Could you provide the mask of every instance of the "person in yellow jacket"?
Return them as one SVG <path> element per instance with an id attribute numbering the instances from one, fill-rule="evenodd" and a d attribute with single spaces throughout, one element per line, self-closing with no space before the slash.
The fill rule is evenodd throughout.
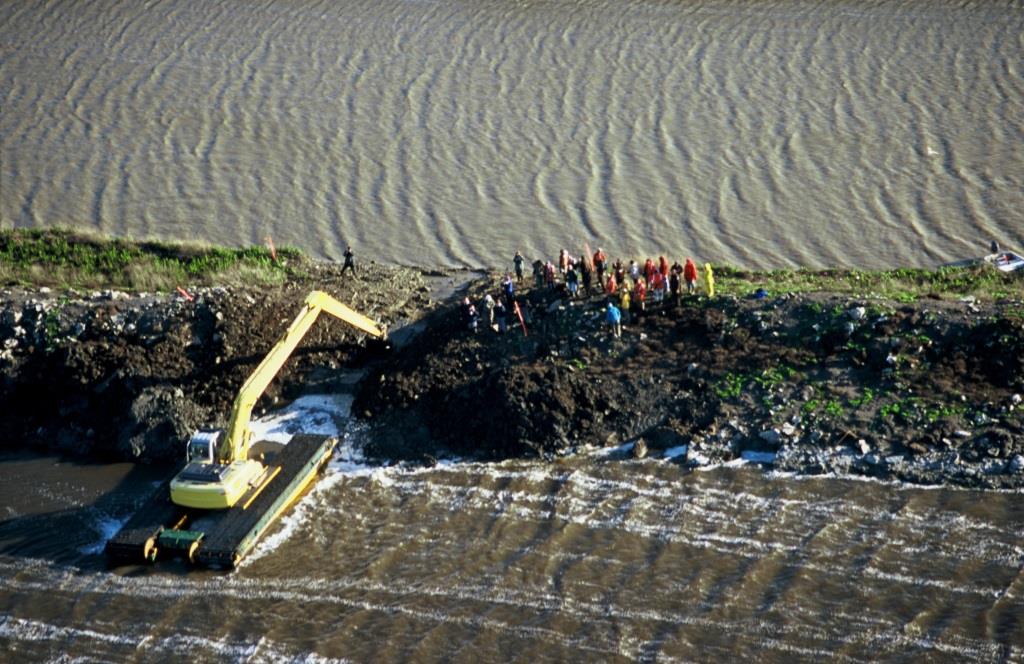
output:
<path id="1" fill-rule="evenodd" d="M 623 324 L 628 324 L 630 321 L 630 315 L 631 297 L 629 288 L 622 288 L 620 292 L 620 308 L 622 316 L 622 320 Z"/>
<path id="2" fill-rule="evenodd" d="M 708 297 L 714 297 L 715 291 L 714 277 L 712 267 L 710 263 L 704 263 L 705 273 L 705 280 Z"/>

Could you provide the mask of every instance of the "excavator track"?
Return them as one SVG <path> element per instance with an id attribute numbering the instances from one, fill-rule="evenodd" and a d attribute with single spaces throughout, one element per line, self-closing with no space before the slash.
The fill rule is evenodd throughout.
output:
<path id="1" fill-rule="evenodd" d="M 259 538 L 271 525 L 285 508 L 294 501 L 312 480 L 329 458 L 336 444 L 336 439 L 326 436 L 302 434 L 293 437 L 269 466 L 273 469 L 280 469 L 269 483 L 254 496 L 243 498 L 238 507 L 224 511 L 214 526 L 209 527 L 206 535 L 195 554 L 196 563 L 213 567 L 234 567 L 251 549 Z"/>
<path id="2" fill-rule="evenodd" d="M 158 552 L 157 541 L 161 532 L 166 528 L 173 528 L 187 516 L 187 510 L 173 503 L 165 485 L 152 494 L 149 498 L 115 535 L 104 545 L 107 558 L 115 562 L 130 562 L 155 561 Z"/>

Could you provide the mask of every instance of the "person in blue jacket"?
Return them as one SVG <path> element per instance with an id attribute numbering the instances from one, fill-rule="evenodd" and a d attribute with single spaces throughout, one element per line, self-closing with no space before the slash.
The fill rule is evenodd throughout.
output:
<path id="1" fill-rule="evenodd" d="M 617 338 L 621 338 L 621 310 L 613 303 L 608 301 L 607 308 L 606 318 L 613 335 Z"/>

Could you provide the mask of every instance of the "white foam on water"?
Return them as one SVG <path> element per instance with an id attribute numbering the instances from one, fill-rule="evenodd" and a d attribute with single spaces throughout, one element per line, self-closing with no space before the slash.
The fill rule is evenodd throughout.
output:
<path id="1" fill-rule="evenodd" d="M 942 589 L 952 593 L 965 594 L 987 595 L 998 598 L 1002 596 L 1005 590 L 1001 589 L 956 584 L 946 580 L 925 578 L 883 571 L 875 567 L 867 567 L 864 571 L 865 576 L 891 582 L 897 582 L 906 586 L 923 586 Z"/>
<path id="2" fill-rule="evenodd" d="M 808 535 L 817 532 L 817 526 L 827 522 L 843 531 L 858 530 L 888 521 L 907 527 L 917 523 L 929 527 L 922 537 L 928 541 L 944 541 L 939 534 L 947 521 L 961 532 L 966 518 L 955 513 L 918 515 L 905 505 L 895 514 L 868 509 L 838 498 L 817 501 L 797 500 L 709 488 L 689 495 L 648 489 L 641 484 L 618 480 L 609 482 L 580 471 L 556 475 L 563 485 L 556 492 L 487 487 L 486 479 L 514 476 L 549 482 L 556 478 L 550 473 L 494 471 L 475 465 L 481 480 L 451 484 L 437 481 L 447 473 L 418 477 L 412 474 L 389 476 L 388 488 L 405 496 L 423 496 L 429 503 L 453 511 L 477 509 L 496 517 L 539 522 L 558 520 L 597 530 L 612 529 L 650 539 L 673 542 L 739 557 L 758 558 L 768 554 L 787 554 L 806 550 Z M 943 568 L 963 560 L 982 559 L 1017 569 L 1024 561 L 1019 548 L 992 538 L 999 530 L 982 521 L 970 547 L 952 543 L 927 552 Z M 744 523 L 758 524 L 754 532 L 704 532 L 702 524 L 733 522 L 738 514 L 745 514 Z M 847 575 L 840 567 L 803 560 L 806 567 L 831 576 Z M 949 592 L 992 595 L 992 588 L 949 586 Z M 899 542 L 887 541 L 881 530 L 877 538 L 880 545 L 900 547 Z M 819 540 L 813 555 L 828 557 L 828 551 L 819 548 L 828 542 Z M 905 578 L 909 586 L 920 585 L 917 579 Z M 462 467 L 465 476 L 473 477 L 468 467 Z"/>
<path id="3" fill-rule="evenodd" d="M 832 480 L 853 481 L 878 484 L 900 491 L 944 491 L 971 492 L 987 494 L 1001 494 L 1024 495 L 1024 488 L 999 488 L 969 487 L 951 484 L 919 484 L 896 479 L 879 478 L 855 473 L 806 474 L 787 470 L 773 469 L 766 470 L 765 475 L 768 479 L 777 480 L 813 481 Z"/>
<path id="4" fill-rule="evenodd" d="M 297 601 L 332 604 L 357 609 L 395 613 L 433 621 L 483 627 L 525 638 L 539 639 L 594 652 L 611 652 L 586 640 L 542 627 L 528 627 L 477 616 L 453 616 L 440 611 L 416 609 L 392 602 L 376 603 L 364 599 L 352 600 L 337 593 L 356 590 L 361 598 L 370 591 L 405 599 L 422 596 L 464 602 L 470 601 L 532 609 L 542 612 L 558 611 L 590 624 L 597 620 L 623 619 L 681 625 L 695 625 L 731 633 L 762 631 L 755 625 L 683 615 L 676 611 L 624 608 L 601 601 L 580 600 L 566 603 L 561 596 L 546 591 L 532 592 L 521 589 L 495 589 L 492 584 L 435 586 L 427 585 L 385 584 L 364 579 L 347 580 L 306 578 L 290 579 L 240 579 L 236 577 L 222 577 L 225 581 L 190 583 L 186 594 L 164 583 L 147 583 L 147 578 L 115 577 L 120 581 L 109 588 L 97 579 L 78 578 L 79 591 L 121 594 L 151 598 L 194 596 L 262 601 Z M 176 637 L 173 642 L 145 637 L 141 639 L 140 648 L 177 652 L 200 649 L 231 659 L 248 661 L 256 652 L 257 644 L 228 642 L 184 635 Z M 39 622 L 35 629 L 36 640 L 62 641 L 71 636 L 83 636 L 125 645 L 140 642 L 139 636 L 112 636 L 92 630 L 53 627 Z"/>
<path id="5" fill-rule="evenodd" d="M 697 451 L 691 451 L 689 457 L 690 460 L 695 464 L 697 470 L 710 470 L 718 467 L 722 464 L 712 464 L 709 458 Z"/>
<path id="6" fill-rule="evenodd" d="M 97 530 L 99 539 L 94 542 L 79 548 L 80 553 L 91 555 L 103 553 L 106 542 L 114 536 L 127 522 L 130 516 L 126 516 L 119 518 L 115 518 L 104 514 L 100 514 L 94 517 L 93 523 L 93 527 Z"/>
<path id="7" fill-rule="evenodd" d="M 278 519 L 277 523 L 272 528 L 270 533 L 264 535 L 250 553 L 239 563 L 238 568 L 244 567 L 274 551 L 291 538 L 322 510 L 325 504 L 323 496 L 336 485 L 345 479 L 345 474 L 339 472 L 326 475 L 315 482 L 312 488 Z"/>
<path id="8" fill-rule="evenodd" d="M 243 567 L 271 553 L 302 529 L 305 525 L 331 511 L 333 501 L 327 498 L 338 486 L 355 478 L 367 478 L 382 487 L 389 487 L 396 483 L 401 476 L 428 472 L 434 469 L 396 465 L 388 466 L 367 461 L 358 442 L 363 436 L 362 427 L 346 419 L 343 432 L 320 431 L 319 433 L 338 436 L 339 441 L 322 477 L 316 481 L 310 490 L 280 518 L 271 533 L 265 536 L 241 563 L 238 567 Z M 327 397 L 315 399 L 301 405 L 297 419 L 302 419 L 308 411 L 329 412 L 338 421 L 347 416 L 351 405 L 351 396 L 342 400 Z M 454 467 L 459 461 L 455 459 L 440 460 L 436 468 Z M 291 406 L 283 416 L 288 422 L 296 418 L 291 415 Z M 282 418 L 282 413 L 271 416 L 275 422 Z"/>
<path id="9" fill-rule="evenodd" d="M 278 601 L 327 604 L 347 608 L 403 615 L 417 619 L 489 629 L 523 638 L 538 639 L 593 652 L 609 652 L 590 640 L 542 627 L 528 626 L 488 617 L 492 612 L 482 611 L 469 615 L 453 615 L 437 610 L 405 605 L 422 596 L 464 606 L 469 602 L 533 609 L 541 613 L 557 612 L 587 624 L 604 621 L 656 622 L 720 630 L 727 634 L 760 636 L 766 647 L 783 651 L 830 654 L 836 643 L 873 645 L 878 639 L 908 647 L 956 654 L 968 659 L 983 660 L 999 649 L 998 644 L 951 634 L 948 639 L 906 632 L 903 625 L 892 626 L 882 617 L 845 635 L 807 622 L 791 623 L 745 619 L 731 620 L 708 618 L 698 606 L 694 615 L 676 609 L 664 610 L 610 604 L 604 599 L 566 598 L 547 587 L 518 586 L 497 589 L 493 582 L 432 584 L 373 581 L 364 577 L 336 578 L 255 578 L 232 575 L 200 578 L 186 577 L 125 577 L 55 565 L 37 564 L 31 567 L 44 578 L 35 581 L 22 579 L 0 579 L 3 584 L 16 590 L 51 589 L 77 598 L 83 594 L 125 595 L 155 601 L 162 598 L 191 601 L 199 597 L 268 603 Z M 262 657 L 260 662 L 290 657 L 280 645 L 261 640 L 255 643 L 235 642 L 184 635 L 186 649 L 175 648 L 182 640 L 157 640 L 124 631 L 114 636 L 94 629 L 56 627 L 32 621 L 6 620 L 0 615 L 0 637 L 23 629 L 28 638 L 44 641 L 64 640 L 77 635 L 114 644 L 133 643 L 162 652 L 182 652 L 196 648 L 229 658 Z M 778 634 L 791 634 L 802 642 L 809 639 L 821 642 L 820 646 L 778 640 Z M 368 600 L 369 593 L 379 593 L 394 599 Z M 797 614 L 804 613 L 812 623 L 819 615 L 798 610 Z M 870 615 L 860 614 L 861 623 Z"/>
<path id="10" fill-rule="evenodd" d="M 381 467 L 369 464 L 355 442 L 359 430 L 350 425 L 350 414 L 353 397 L 347 394 L 309 395 L 301 397 L 282 409 L 250 423 L 255 439 L 286 443 L 294 434 L 303 433 L 338 437 L 338 443 L 325 471 L 325 476 L 316 481 L 311 490 L 284 514 L 269 534 L 264 536 L 240 565 L 240 568 L 274 551 L 293 536 L 324 504 L 323 495 L 348 477 L 376 473 Z"/>
<path id="11" fill-rule="evenodd" d="M 776 459 L 776 454 L 772 452 L 761 452 L 748 450 L 741 453 L 741 458 L 751 463 L 764 464 L 773 464 Z"/>
<path id="12" fill-rule="evenodd" d="M 596 458 L 605 458 L 618 455 L 624 455 L 630 453 L 635 446 L 635 442 L 629 442 L 613 447 L 600 447 L 586 452 L 585 456 Z"/>
<path id="13" fill-rule="evenodd" d="M 482 615 L 452 615 L 436 609 L 422 609 L 390 601 L 381 603 L 365 599 L 365 591 L 372 590 L 401 598 L 423 594 L 400 584 L 381 584 L 360 580 L 340 581 L 333 579 L 249 579 L 235 575 L 226 575 L 207 580 L 194 581 L 190 578 L 126 577 L 83 572 L 74 568 L 57 569 L 61 591 L 76 595 L 83 593 L 140 597 L 152 602 L 162 599 L 193 601 L 200 597 L 255 602 L 261 604 L 283 601 L 305 606 L 312 602 L 391 615 L 397 614 L 434 623 L 449 623 L 476 628 L 482 628 L 523 638 L 551 642 L 584 651 L 603 653 L 609 650 L 592 646 L 585 637 L 562 633 L 546 627 L 516 624 Z M 253 654 L 254 644 L 240 644 L 195 637 L 203 648 L 229 655 L 232 648 L 238 649 L 244 661 Z M 28 581 L 4 579 L 5 585 L 19 590 L 54 591 L 54 580 Z M 43 637 L 36 640 L 62 640 L 72 635 L 61 630 L 74 629 L 57 627 L 51 632 L 46 632 L 44 623 Z M 359 589 L 358 598 L 342 596 L 337 591 Z M 142 639 L 121 634 L 115 638 L 137 643 Z M 113 639 L 108 635 L 97 633 L 99 639 Z M 174 642 L 183 640 L 179 635 Z"/>
<path id="14" fill-rule="evenodd" d="M 272 412 L 265 416 L 251 421 L 249 426 L 253 433 L 253 441 L 261 440 L 282 443 L 287 443 L 292 436 L 301 433 L 334 436 L 338 436 L 344 423 L 349 417 L 353 396 L 346 394 L 333 394 L 329 395 L 308 395 L 300 397 L 281 410 Z"/>
<path id="15" fill-rule="evenodd" d="M 91 640 L 116 645 L 129 646 L 138 642 L 138 638 L 130 635 L 102 633 L 94 630 L 60 626 L 38 621 L 17 618 L 5 614 L 0 616 L 0 638 L 5 638 L 13 641 L 46 642 L 61 640 L 67 641 L 73 638 Z"/>
<path id="16" fill-rule="evenodd" d="M 729 515 L 726 511 L 710 515 L 698 505 L 694 508 L 696 497 L 663 495 L 660 491 L 647 492 L 657 500 L 646 498 L 642 489 L 631 496 L 624 493 L 623 488 L 636 491 L 637 487 L 612 481 L 603 493 L 587 488 L 581 495 L 563 494 L 531 494 L 474 485 L 452 485 L 413 481 L 409 478 L 394 478 L 392 486 L 406 495 L 423 495 L 431 505 L 443 506 L 454 513 L 468 508 L 480 510 L 496 517 L 506 516 L 525 521 L 547 522 L 554 519 L 586 527 L 593 530 L 615 530 L 649 539 L 672 542 L 748 558 L 761 556 L 765 551 L 794 552 L 803 547 L 798 538 L 794 544 L 762 541 L 754 538 L 700 533 L 694 523 L 724 522 Z M 647 520 L 647 515 L 658 510 L 659 506 L 700 515 L 698 519 L 662 518 L 656 515 L 653 522 Z M 577 484 L 600 483 L 597 478 L 576 477 Z M 571 487 L 574 483 L 570 481 L 565 484 Z"/>
<path id="17" fill-rule="evenodd" d="M 947 490 L 991 493 L 1024 494 L 1024 488 L 1000 488 L 966 487 L 944 484 L 923 484 L 908 482 L 896 479 L 882 479 L 854 473 L 805 474 L 794 471 L 775 469 L 774 465 L 777 461 L 777 454 L 773 452 L 762 452 L 750 450 L 742 452 L 738 458 L 721 462 L 713 462 L 699 451 L 693 450 L 690 454 L 694 470 L 704 472 L 725 469 L 733 469 L 755 465 L 764 466 L 765 475 L 772 479 L 792 479 L 806 481 L 835 479 L 876 483 L 893 487 L 899 490 Z M 633 449 L 635 442 L 629 442 L 615 447 L 601 447 L 583 452 L 579 456 L 594 458 L 607 458 L 626 455 Z M 657 460 L 668 460 L 687 454 L 688 446 L 667 448 Z"/>
<path id="18" fill-rule="evenodd" d="M 102 632 L 91 628 L 60 626 L 41 621 L 0 615 L 0 637 L 16 642 L 63 643 L 77 642 L 80 648 L 83 641 L 108 645 L 138 655 L 170 654 L 190 659 L 204 653 L 221 661 L 244 662 L 270 662 L 291 661 L 327 663 L 343 663 L 351 660 L 330 658 L 311 653 L 292 653 L 263 636 L 255 641 L 232 641 L 178 633 L 172 636 L 159 638 L 129 630 L 121 623 L 115 626 L 117 633 Z"/>

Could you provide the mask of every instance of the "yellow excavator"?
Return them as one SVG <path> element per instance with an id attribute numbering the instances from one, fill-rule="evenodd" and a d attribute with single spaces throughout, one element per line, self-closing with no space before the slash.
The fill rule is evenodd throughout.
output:
<path id="1" fill-rule="evenodd" d="M 330 436 L 299 434 L 293 437 L 272 459 L 253 458 L 253 437 L 249 422 L 254 405 L 323 310 L 379 340 L 386 339 L 386 331 L 375 322 L 318 290 L 307 295 L 302 310 L 242 386 L 233 404 L 226 430 L 197 430 L 188 443 L 185 467 L 169 482 L 169 490 L 158 491 L 105 546 L 107 557 L 115 562 L 155 560 L 160 552 L 181 553 L 193 562 L 218 567 L 234 567 L 285 508 L 295 500 L 330 457 L 337 442 Z"/>

